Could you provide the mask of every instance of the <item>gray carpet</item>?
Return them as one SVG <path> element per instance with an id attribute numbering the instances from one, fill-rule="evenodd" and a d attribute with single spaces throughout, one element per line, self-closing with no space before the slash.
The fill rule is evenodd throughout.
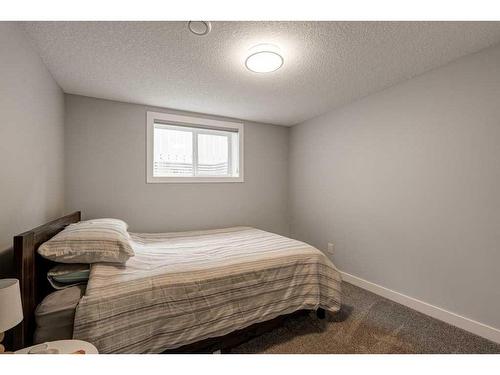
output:
<path id="1" fill-rule="evenodd" d="M 337 316 L 329 316 L 324 320 L 318 320 L 313 313 L 287 319 L 283 325 L 272 331 L 234 348 L 231 353 L 429 353 L 500 353 L 500 345 L 487 340 L 427 316 L 401 305 L 344 282 L 343 284 L 344 306 Z"/>

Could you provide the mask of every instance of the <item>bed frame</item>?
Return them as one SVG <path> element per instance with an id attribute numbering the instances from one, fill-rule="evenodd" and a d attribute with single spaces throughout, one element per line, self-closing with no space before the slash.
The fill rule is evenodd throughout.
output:
<path id="1" fill-rule="evenodd" d="M 77 222 L 81 220 L 81 212 L 78 211 L 62 217 L 25 232 L 14 237 L 14 257 L 16 276 L 19 279 L 24 319 L 13 331 L 13 349 L 17 350 L 32 345 L 35 327 L 34 314 L 36 308 L 43 298 L 53 291 L 48 282 L 46 275 L 53 263 L 41 257 L 37 252 L 38 247 L 45 242 L 64 229 L 67 225 Z"/>
<path id="2" fill-rule="evenodd" d="M 19 278 L 24 318 L 22 322 L 12 330 L 12 347 L 16 350 L 32 345 L 35 328 L 34 312 L 38 304 L 49 294 L 54 291 L 48 282 L 46 275 L 48 271 L 55 263 L 45 259 L 39 255 L 37 251 L 39 246 L 61 231 L 68 225 L 81 220 L 81 212 L 77 211 L 59 218 L 14 237 L 14 254 L 16 277 Z M 287 318 L 293 315 L 308 313 L 306 311 L 299 311 L 292 314 L 284 315 L 268 321 L 256 324 L 221 337 L 207 339 L 172 350 L 165 351 L 165 353 L 210 353 L 216 351 L 229 352 L 231 348 L 277 327 Z M 318 309 L 316 312 L 319 319 L 326 318 L 324 309 Z"/>

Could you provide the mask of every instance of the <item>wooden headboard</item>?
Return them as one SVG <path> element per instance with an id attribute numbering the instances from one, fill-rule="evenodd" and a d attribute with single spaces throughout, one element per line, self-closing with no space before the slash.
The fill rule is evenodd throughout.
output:
<path id="1" fill-rule="evenodd" d="M 13 330 L 13 338 L 12 343 L 15 350 L 32 345 L 33 335 L 35 329 L 34 312 L 37 306 L 43 298 L 53 291 L 47 280 L 46 274 L 53 263 L 41 257 L 37 252 L 38 247 L 62 230 L 69 224 L 77 222 L 81 220 L 81 212 L 77 211 L 68 215 L 64 216 L 14 237 L 14 255 L 16 276 L 19 280 L 20 284 L 21 296 L 24 317 L 22 322 Z"/>

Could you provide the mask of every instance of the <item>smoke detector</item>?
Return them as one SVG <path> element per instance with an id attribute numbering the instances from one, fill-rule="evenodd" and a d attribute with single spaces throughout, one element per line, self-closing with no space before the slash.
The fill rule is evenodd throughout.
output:
<path id="1" fill-rule="evenodd" d="M 194 34 L 198 36 L 203 36 L 208 34 L 211 30 L 211 23 L 208 21 L 189 21 L 188 23 L 188 27 L 190 31 Z"/>

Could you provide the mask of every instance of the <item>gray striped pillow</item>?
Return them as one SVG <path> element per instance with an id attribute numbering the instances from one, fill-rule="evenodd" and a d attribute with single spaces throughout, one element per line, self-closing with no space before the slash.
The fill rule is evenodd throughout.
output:
<path id="1" fill-rule="evenodd" d="M 124 263 L 134 254 L 133 250 L 130 244 L 130 239 L 127 229 L 128 227 L 126 223 L 118 219 L 109 219 L 108 218 L 83 221 L 69 225 L 62 231 L 39 247 L 38 252 L 41 256 L 53 261 L 63 263 L 94 263 L 101 262 Z"/>

